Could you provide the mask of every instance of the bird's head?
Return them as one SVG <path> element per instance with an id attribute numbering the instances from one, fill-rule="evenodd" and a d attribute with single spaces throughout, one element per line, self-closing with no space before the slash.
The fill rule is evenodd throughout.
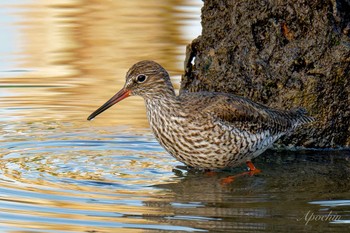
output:
<path id="1" fill-rule="evenodd" d="M 132 95 L 140 96 L 144 98 L 144 99 L 161 98 L 168 95 L 175 95 L 173 87 L 171 83 L 169 75 L 165 69 L 160 65 L 154 61 L 144 60 L 146 61 L 141 61 L 133 65 L 129 70 L 126 75 L 126 81 L 124 87 L 119 91 L 109 100 L 89 116 L 87 120 L 91 120 L 101 113 L 122 100 Z"/>

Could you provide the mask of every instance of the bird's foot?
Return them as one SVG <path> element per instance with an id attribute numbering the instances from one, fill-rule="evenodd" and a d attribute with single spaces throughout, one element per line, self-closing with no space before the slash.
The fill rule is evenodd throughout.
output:
<path id="1" fill-rule="evenodd" d="M 235 176 L 228 176 L 224 178 L 222 178 L 220 182 L 222 186 L 223 185 L 227 185 L 232 183 L 238 175 L 233 175 Z"/>
<path id="2" fill-rule="evenodd" d="M 226 178 L 221 179 L 221 184 L 223 185 L 227 185 L 233 182 L 236 178 L 247 175 L 252 176 L 257 174 L 261 172 L 261 170 L 256 168 L 252 162 L 251 161 L 247 161 L 246 163 L 249 169 L 249 171 L 241 173 L 236 175 L 230 176 L 224 177 Z"/>
<path id="3" fill-rule="evenodd" d="M 257 174 L 261 172 L 261 170 L 256 168 L 254 165 L 251 161 L 247 161 L 246 163 L 249 169 L 250 176 L 256 175 Z"/>

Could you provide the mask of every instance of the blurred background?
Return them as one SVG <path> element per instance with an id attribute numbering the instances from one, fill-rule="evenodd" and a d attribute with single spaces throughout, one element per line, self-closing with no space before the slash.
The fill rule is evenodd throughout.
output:
<path id="1" fill-rule="evenodd" d="M 183 69 L 185 46 L 201 34 L 200 13 L 201 1 L 190 0 L 146 1 L 123 1 L 107 0 L 103 1 L 65 0 L 42 1 L 20 0 L 5 0 L 0 2 L 0 23 L 1 27 L 0 48 L 0 102 L 1 120 L 12 121 L 40 121 L 48 119 L 86 124 L 85 118 L 123 86 L 126 72 L 131 65 L 140 60 L 155 60 L 164 66 L 169 72 L 175 85 L 178 86 Z M 126 103 L 121 103 L 116 115 L 116 108 L 101 115 L 101 119 L 92 123 L 97 125 L 130 124 L 141 127 L 147 127 L 143 102 L 140 98 L 130 98 Z"/>
<path id="2" fill-rule="evenodd" d="M 0 0 L 0 232 L 49 232 L 53 233 L 74 232 L 230 232 L 349 232 L 350 204 L 350 155 L 349 151 L 335 152 L 273 152 L 269 151 L 255 160 L 254 164 L 264 172 L 253 177 L 243 176 L 225 187 L 219 182 L 226 176 L 246 171 L 245 166 L 211 175 L 188 169 L 165 152 L 154 138 L 148 127 L 143 100 L 138 97 L 131 97 L 119 103 L 90 122 L 85 119 L 124 85 L 125 74 L 131 65 L 140 60 L 149 59 L 157 61 L 169 71 L 174 85 L 178 88 L 182 73 L 186 45 L 201 34 L 200 11 L 203 2 L 198 0 L 49 0 Z M 312 220 L 307 223 L 304 217 L 308 213 L 320 216 L 335 215 L 334 220 L 320 221 Z"/>

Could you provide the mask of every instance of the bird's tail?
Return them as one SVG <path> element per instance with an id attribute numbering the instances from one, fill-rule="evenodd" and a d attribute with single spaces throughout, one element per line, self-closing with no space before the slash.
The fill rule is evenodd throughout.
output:
<path id="1" fill-rule="evenodd" d="M 309 123 L 315 121 L 315 118 L 312 117 L 307 115 L 309 113 L 303 108 L 302 108 L 291 109 L 290 113 L 294 122 L 295 127 L 304 124 Z"/>

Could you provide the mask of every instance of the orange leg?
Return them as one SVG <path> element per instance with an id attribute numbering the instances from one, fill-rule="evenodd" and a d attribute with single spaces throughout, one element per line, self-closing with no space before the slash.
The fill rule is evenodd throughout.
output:
<path id="1" fill-rule="evenodd" d="M 248 172 L 244 172 L 233 176 L 229 176 L 225 178 L 222 179 L 221 182 L 222 185 L 226 185 L 231 183 L 237 178 L 241 176 L 248 175 L 252 176 L 261 172 L 261 170 L 256 168 L 252 162 L 251 161 L 247 161 L 246 163 L 249 169 L 249 171 Z"/>
<path id="2" fill-rule="evenodd" d="M 250 171 L 249 172 L 251 176 L 252 176 L 261 172 L 261 170 L 256 168 L 252 162 L 251 161 L 247 161 L 246 163 Z"/>
<path id="3" fill-rule="evenodd" d="M 217 172 L 209 170 L 210 171 L 205 171 L 205 175 L 212 177 L 213 176 L 217 175 Z"/>
<path id="4" fill-rule="evenodd" d="M 228 176 L 222 179 L 221 180 L 221 185 L 227 185 L 233 182 L 238 175 L 233 175 L 235 176 Z"/>

